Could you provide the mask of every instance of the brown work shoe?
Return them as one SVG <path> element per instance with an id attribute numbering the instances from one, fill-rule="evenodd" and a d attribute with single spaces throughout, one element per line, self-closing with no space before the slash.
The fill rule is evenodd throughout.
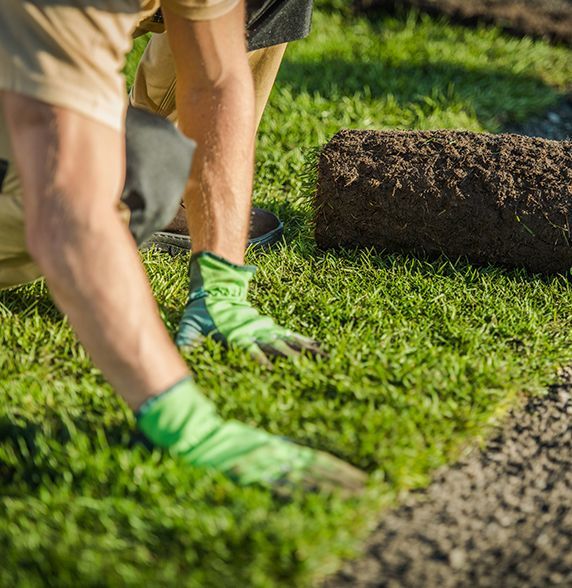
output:
<path id="1" fill-rule="evenodd" d="M 182 202 L 176 216 L 169 226 L 162 231 L 154 233 L 141 249 L 148 249 L 153 245 L 159 249 L 174 255 L 191 250 L 191 244 L 186 217 L 186 208 Z M 260 208 L 252 207 L 248 246 L 263 247 L 270 247 L 279 241 L 283 233 L 283 223 L 271 212 Z"/>

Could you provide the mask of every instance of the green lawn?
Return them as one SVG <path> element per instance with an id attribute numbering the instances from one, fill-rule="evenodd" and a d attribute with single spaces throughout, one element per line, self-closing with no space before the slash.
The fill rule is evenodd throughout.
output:
<path id="1" fill-rule="evenodd" d="M 541 393 L 554 378 L 558 367 L 572 362 L 572 285 L 564 278 L 547 279 L 441 259 L 434 262 L 362 251 L 320 252 L 313 244 L 311 226 L 312 163 L 316 149 L 340 128 L 457 128 L 498 131 L 505 123 L 521 120 L 551 105 L 572 79 L 572 51 L 532 41 L 510 39 L 491 29 L 466 30 L 418 16 L 372 23 L 336 13 L 323 2 L 310 39 L 291 47 L 261 128 L 255 201 L 278 212 L 287 223 L 286 245 L 267 254 L 249 255 L 260 268 L 252 294 L 253 302 L 284 324 L 322 340 L 331 353 L 329 360 L 277 361 L 273 372 L 262 369 L 238 351 L 226 352 L 213 343 L 187 357 L 201 385 L 225 417 L 235 417 L 337 454 L 372 473 L 371 492 L 359 502 L 344 503 L 334 498 L 299 496 L 286 504 L 255 488 L 241 489 L 217 475 L 189 469 L 169 458 L 129 445 L 134 431 L 133 417 L 102 379 L 53 306 L 42 282 L 0 296 L 0 586 L 305 586 L 334 568 L 341 557 L 351 555 L 384 506 L 392 502 L 399 491 L 428 483 L 428 473 L 453 458 L 524 393 Z M 174 332 L 186 294 L 186 261 L 148 252 L 144 260 L 168 327 Z"/>

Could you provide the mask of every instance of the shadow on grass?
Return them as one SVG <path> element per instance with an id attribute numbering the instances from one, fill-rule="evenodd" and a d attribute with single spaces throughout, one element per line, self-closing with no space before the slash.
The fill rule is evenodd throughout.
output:
<path id="1" fill-rule="evenodd" d="M 513 2 L 491 2 L 487 0 L 475 0 L 469 3 L 464 0 L 443 0 L 354 0 L 351 6 L 356 15 L 363 14 L 373 21 L 379 21 L 388 16 L 394 16 L 404 20 L 411 14 L 424 13 L 434 18 L 440 19 L 447 23 L 453 23 L 467 27 L 474 28 L 484 25 L 500 27 L 505 33 L 518 37 L 529 36 L 540 39 L 549 39 L 553 42 L 571 46 L 572 36 L 569 25 L 572 21 L 572 5 L 568 6 L 559 0 L 543 0 L 542 4 L 534 2 L 522 2 L 517 5 Z"/>
<path id="2" fill-rule="evenodd" d="M 523 267 L 505 267 L 500 265 L 486 264 L 477 264 L 462 256 L 454 259 L 441 254 L 428 254 L 390 251 L 379 249 L 362 247 L 321 250 L 316 247 L 316 251 L 324 255 L 329 253 L 352 262 L 359 256 L 368 255 L 372 257 L 372 262 L 380 268 L 390 269 L 392 266 L 407 265 L 420 277 L 429 279 L 439 277 L 454 277 L 460 275 L 466 276 L 473 275 L 474 277 L 491 275 L 502 276 L 509 282 L 520 284 L 568 282 L 571 276 L 559 274 L 544 274 L 534 273 Z"/>
<path id="3" fill-rule="evenodd" d="M 434 112 L 451 108 L 457 108 L 474 113 L 484 128 L 491 131 L 497 131 L 504 125 L 521 121 L 543 110 L 556 101 L 561 94 L 537 76 L 490 67 L 465 67 L 445 62 L 393 63 L 388 59 L 364 61 L 329 58 L 314 62 L 298 61 L 286 58 L 279 73 L 278 84 L 289 89 L 294 96 L 301 93 L 318 94 L 324 98 L 336 101 L 348 96 L 358 96 L 364 100 L 391 99 L 399 109 L 417 110 L 419 118 L 430 116 Z"/>
<path id="4" fill-rule="evenodd" d="M 124 423 L 117 422 L 101 424 L 96 414 L 91 413 L 89 419 L 85 416 L 65 417 L 53 410 L 48 410 L 40 421 L 21 416 L 0 415 L 0 446 L 11 457 L 10 461 L 0 459 L 0 477 L 2 481 L 0 493 L 4 492 L 14 483 L 23 484 L 32 490 L 39 487 L 47 482 L 56 483 L 64 476 L 70 459 L 65 450 L 68 445 L 73 444 L 80 435 L 82 444 L 89 444 L 89 453 L 95 453 L 102 444 L 108 447 L 124 447 L 132 448 L 136 446 L 150 448 L 149 444 L 138 432 L 134 432 Z"/>
<path id="5" fill-rule="evenodd" d="M 21 315 L 23 317 L 28 316 L 36 312 L 45 318 L 49 318 L 55 320 L 61 320 L 62 316 L 50 296 L 46 286 L 41 279 L 31 284 L 24 285 L 8 290 L 0 291 L 0 320 L 4 313 Z"/>

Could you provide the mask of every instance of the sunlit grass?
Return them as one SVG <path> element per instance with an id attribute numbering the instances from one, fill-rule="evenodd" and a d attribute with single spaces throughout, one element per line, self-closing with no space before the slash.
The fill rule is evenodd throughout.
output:
<path id="1" fill-rule="evenodd" d="M 311 39 L 291 47 L 261 127 L 255 201 L 276 211 L 286 221 L 286 243 L 269 253 L 249 254 L 249 260 L 260 266 L 251 295 L 255 304 L 282 324 L 322 340 L 330 355 L 326 360 L 277 361 L 273 371 L 264 370 L 239 351 L 226 352 L 214 342 L 186 357 L 199 383 L 223 414 L 335 453 L 372 473 L 371 493 L 361 501 L 345 504 L 334 498 L 300 496 L 286 504 L 259 489 L 240 489 L 220 476 L 193 470 L 139 446 L 129 448 L 134 430 L 133 417 L 96 370 L 51 302 L 42 282 L 0 296 L 0 586 L 303 586 L 334 568 L 338 559 L 351 554 L 381 508 L 401 490 L 426 484 L 430 472 L 454 457 L 470 439 L 478 438 L 523 392 L 539 393 L 554 379 L 557 368 L 572 361 L 572 296 L 570 282 L 444 260 L 430 261 L 365 251 L 321 252 L 313 245 L 311 225 L 311 174 L 307 172 L 316 148 L 341 128 L 460 128 L 497 131 L 507 121 L 521 120 L 553 103 L 571 76 L 571 52 L 538 42 L 510 39 L 491 29 L 468 30 L 412 15 L 406 22 L 389 19 L 375 23 L 324 13 L 317 14 Z M 187 294 L 187 260 L 150 252 L 143 257 L 167 327 L 174 332 Z"/>

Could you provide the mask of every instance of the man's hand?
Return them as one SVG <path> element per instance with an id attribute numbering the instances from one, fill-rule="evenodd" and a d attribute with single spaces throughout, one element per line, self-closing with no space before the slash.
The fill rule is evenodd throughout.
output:
<path id="1" fill-rule="evenodd" d="M 270 317 L 263 316 L 247 302 L 248 284 L 255 271 L 254 266 L 241 266 L 235 265 L 211 253 L 205 252 L 193 255 L 190 266 L 191 288 L 189 299 L 182 318 L 176 344 L 183 348 L 196 346 L 209 336 L 228 345 L 235 345 L 247 350 L 261 363 L 268 364 L 267 356 L 294 356 L 305 350 L 313 355 L 324 355 L 317 342 L 292 332 L 275 324 Z"/>
<path id="2" fill-rule="evenodd" d="M 297 489 L 309 491 L 328 492 L 336 491 L 348 497 L 361 493 L 367 478 L 363 472 L 331 455 L 305 447 L 236 421 L 223 421 L 217 413 L 212 403 L 201 394 L 190 379 L 185 379 L 162 394 L 145 403 L 137 414 L 139 428 L 154 445 L 166 449 L 189 465 L 211 469 L 223 473 L 242 485 L 257 484 L 272 490 L 279 495 L 287 496 Z"/>
<path id="3" fill-rule="evenodd" d="M 261 316 L 246 300 L 247 289 L 252 270 L 242 266 L 249 225 L 253 172 L 254 143 L 256 126 L 254 85 L 247 55 L 244 18 L 244 1 L 222 17 L 207 21 L 189 21 L 166 9 L 165 18 L 177 76 L 176 99 L 180 130 L 198 142 L 198 147 L 185 197 L 190 233 L 194 250 L 214 253 L 195 256 L 191 264 L 190 298 L 184 313 L 177 341 L 181 347 L 190 347 L 206 336 L 212 336 L 225 342 L 246 348 L 261 361 L 267 363 L 266 355 L 292 356 L 304 349 L 315 355 L 322 353 L 316 343 L 276 325 L 270 318 Z"/>

